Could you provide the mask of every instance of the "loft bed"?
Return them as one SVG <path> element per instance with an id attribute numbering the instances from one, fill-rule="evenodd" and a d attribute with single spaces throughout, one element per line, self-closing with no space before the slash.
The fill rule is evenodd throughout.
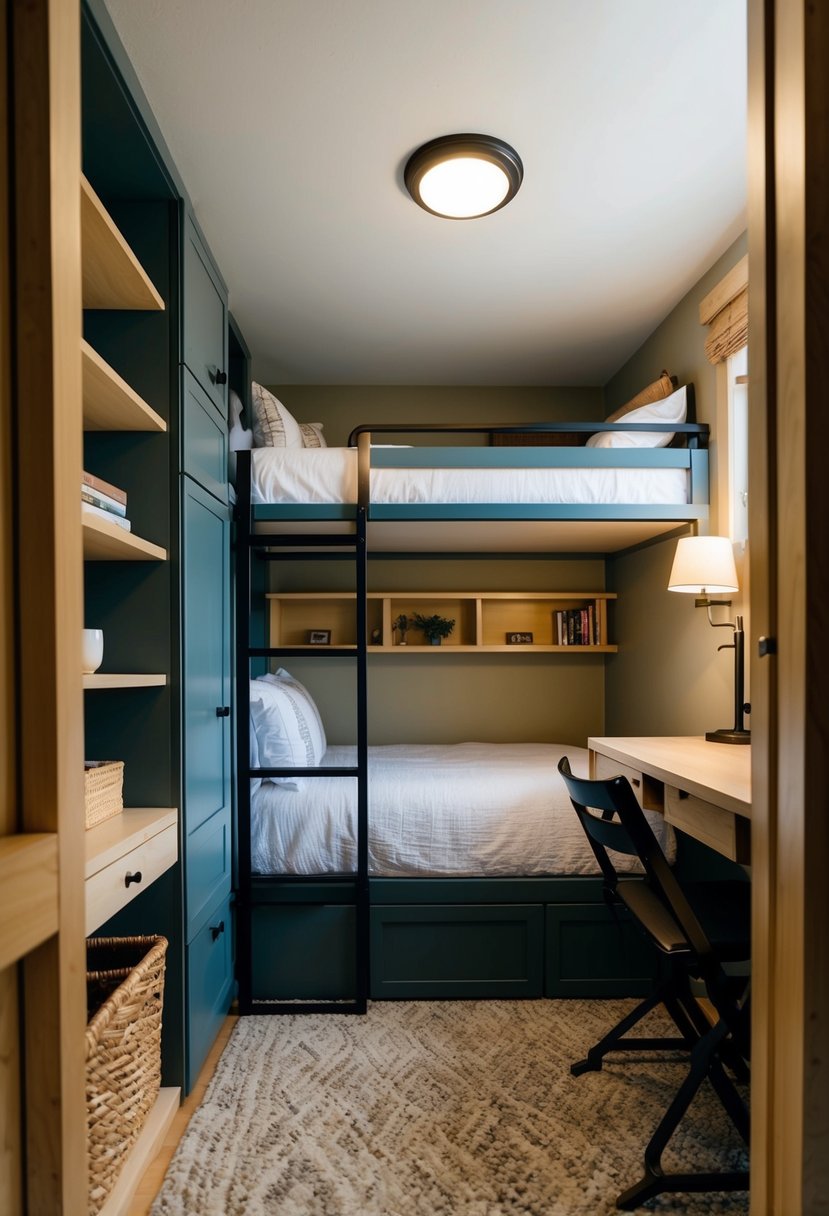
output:
<path id="1" fill-rule="evenodd" d="M 368 558 L 383 553 L 534 554 L 611 553 L 697 527 L 708 519 L 707 426 L 692 423 L 604 423 L 357 427 L 346 449 L 258 450 L 237 453 L 237 679 L 239 858 L 238 956 L 241 1012 L 362 1011 L 370 999 L 641 995 L 652 985 L 656 962 L 636 934 L 604 905 L 601 880 L 572 862 L 550 863 L 550 872 L 466 868 L 460 875 L 429 865 L 406 873 L 377 864 L 378 849 L 371 845 L 369 773 L 380 761 L 367 742 Z M 351 656 L 357 664 L 357 747 L 328 750 L 311 763 L 266 766 L 251 756 L 251 665 L 297 656 Z M 355 561 L 356 646 L 252 645 L 251 620 L 254 574 L 272 560 L 340 556 L 347 552 Z M 372 446 L 372 437 L 491 433 L 572 435 L 673 433 L 672 447 L 592 447 Z M 293 865 L 287 841 L 300 839 L 317 792 L 347 777 L 354 796 L 344 813 L 352 845 L 328 865 L 310 845 L 311 863 Z M 301 799 L 277 783 L 295 780 L 305 786 Z M 330 839 L 330 822 L 317 827 L 321 839 Z M 573 501 L 573 485 L 585 499 Z"/>

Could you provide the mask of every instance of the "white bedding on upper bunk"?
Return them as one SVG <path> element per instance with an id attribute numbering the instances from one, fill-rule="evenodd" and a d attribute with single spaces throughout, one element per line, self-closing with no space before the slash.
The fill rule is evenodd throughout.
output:
<path id="1" fill-rule="evenodd" d="M 374 503 L 547 503 L 679 505 L 688 502 L 688 470 L 679 468 L 502 468 L 396 469 L 371 470 L 371 498 Z M 252 503 L 257 504 L 315 504 L 356 502 L 357 483 L 357 449 L 328 447 L 320 449 L 259 448 L 252 451 Z"/>
<path id="2" fill-rule="evenodd" d="M 447 745 L 392 745 L 369 747 L 369 872 L 378 876 L 525 876 L 594 874 L 599 871 L 556 766 L 562 755 L 569 756 L 574 773 L 587 776 L 587 750 L 578 747 L 538 743 L 498 744 L 472 742 Z M 251 858 L 253 871 L 262 874 L 301 874 L 350 873 L 356 869 L 356 782 L 353 778 L 307 778 L 299 790 L 284 789 L 264 780 L 251 799 Z M 646 813 L 670 861 L 676 851 L 673 831 L 659 814 Z M 353 746 L 332 746 L 327 749 L 322 766 L 353 766 L 357 760 Z M 619 870 L 634 869 L 628 858 L 619 858 Z"/>

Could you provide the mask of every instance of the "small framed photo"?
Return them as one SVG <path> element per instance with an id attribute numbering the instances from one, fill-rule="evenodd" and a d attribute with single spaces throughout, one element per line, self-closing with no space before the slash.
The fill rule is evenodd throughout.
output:
<path id="1" fill-rule="evenodd" d="M 330 645 L 331 641 L 331 630 L 327 629 L 323 630 L 312 630 L 308 632 L 308 645 Z"/>
<path id="2" fill-rule="evenodd" d="M 524 631 L 522 632 L 508 632 L 505 636 L 507 644 L 514 645 L 526 645 L 533 644 L 533 633 Z"/>

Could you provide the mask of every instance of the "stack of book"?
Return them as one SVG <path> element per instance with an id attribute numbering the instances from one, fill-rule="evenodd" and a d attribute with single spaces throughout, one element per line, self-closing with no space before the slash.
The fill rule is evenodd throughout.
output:
<path id="1" fill-rule="evenodd" d="M 585 607 L 558 611 L 554 612 L 555 624 L 554 642 L 558 645 L 602 645 L 599 615 L 595 608 L 595 604 L 591 602 Z"/>
<path id="2" fill-rule="evenodd" d="M 132 523 L 126 518 L 127 502 L 127 495 L 125 491 L 85 471 L 82 474 L 81 498 L 82 502 L 82 511 L 86 514 L 92 514 L 120 527 L 129 533 Z"/>

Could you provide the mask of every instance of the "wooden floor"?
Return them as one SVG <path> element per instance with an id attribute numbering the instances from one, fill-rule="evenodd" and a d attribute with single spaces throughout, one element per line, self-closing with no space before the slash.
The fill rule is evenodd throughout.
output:
<path id="1" fill-rule="evenodd" d="M 236 1015 L 228 1015 L 218 1036 L 206 1059 L 194 1088 L 182 1104 L 174 1118 L 160 1151 L 143 1176 L 127 1212 L 127 1216 L 147 1216 L 160 1189 L 169 1164 L 192 1115 L 201 1102 L 206 1089 L 237 1019 Z"/>

